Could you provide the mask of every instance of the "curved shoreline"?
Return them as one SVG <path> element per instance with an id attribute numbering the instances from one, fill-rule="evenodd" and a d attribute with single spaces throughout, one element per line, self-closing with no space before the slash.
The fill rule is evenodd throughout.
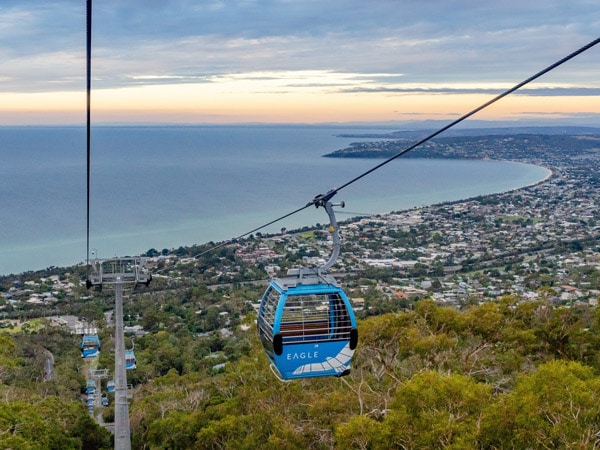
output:
<path id="1" fill-rule="evenodd" d="M 543 178 L 537 181 L 527 184 L 523 186 L 514 188 L 507 191 L 501 192 L 497 194 L 503 194 L 511 192 L 529 187 L 535 186 L 543 183 L 549 180 L 554 175 L 554 171 L 550 168 L 546 166 L 534 164 L 529 162 L 510 160 L 502 160 L 504 161 L 513 162 L 521 164 L 525 164 L 530 165 L 548 170 L 548 174 Z M 488 194 L 491 195 L 498 195 L 496 194 Z"/>
<path id="2" fill-rule="evenodd" d="M 177 147 L 180 165 L 174 164 L 155 170 L 164 153 L 161 144 L 180 134 L 181 130 L 153 130 L 153 145 L 142 152 L 151 163 L 136 167 L 134 180 L 118 177 L 99 194 L 98 211 L 93 246 L 103 255 L 143 253 L 151 248 L 168 249 L 227 239 L 287 212 L 291 202 L 302 202 L 363 172 L 371 164 L 353 158 L 352 164 L 321 157 L 326 148 L 335 148 L 340 142 L 332 138 L 331 131 L 312 127 L 300 130 L 274 129 L 239 129 L 235 127 L 224 130 L 209 128 L 210 134 L 187 128 L 185 137 L 190 140 L 202 138 L 206 148 L 206 157 L 198 159 L 194 150 L 185 145 Z M 431 164 L 399 164 L 391 170 L 382 170 L 348 190 L 348 209 L 366 215 L 448 202 L 460 202 L 474 197 L 492 195 L 523 189 L 546 181 L 556 173 L 546 167 L 510 168 L 511 163 L 527 164 L 558 160 L 562 154 L 556 150 L 547 150 L 554 140 L 532 140 L 529 148 L 523 140 L 510 137 L 507 142 L 483 138 L 481 146 L 470 143 L 460 148 L 456 142 L 454 160 L 491 158 L 508 166 L 503 168 L 473 166 L 474 176 L 469 176 L 463 166 L 436 162 Z M 76 184 L 61 180 L 73 180 L 78 171 L 62 164 L 53 179 L 55 191 L 69 193 L 54 200 L 70 205 L 58 215 L 50 204 L 37 202 L 39 195 L 30 194 L 31 183 L 21 189 L 14 179 L 10 186 L 15 195 L 6 197 L 5 208 L 9 210 L 19 204 L 28 204 L 35 215 L 24 212 L 22 221 L 26 226 L 5 228 L 15 236 L 4 247 L 2 273 L 28 271 L 37 267 L 64 266 L 81 260 L 85 246 L 84 236 L 80 233 Z M 125 186 L 127 195 L 119 201 L 124 205 L 132 198 L 145 200 L 135 204 L 135 215 L 127 205 L 126 222 L 112 220 L 123 212 L 119 203 L 107 209 L 100 200 L 111 197 L 111 192 Z M 137 157 L 140 147 L 136 143 L 139 129 L 102 130 L 107 140 L 117 139 Z M 292 229 L 324 221 L 321 213 L 311 213 L 286 220 L 281 226 Z M 221 148 L 224 135 L 233 142 L 226 158 L 212 149 Z M 145 193 L 148 180 L 165 187 L 155 192 L 150 202 Z M 112 166 L 99 164 L 98 177 L 114 177 Z M 74 158 L 75 150 L 67 149 L 62 156 L 66 162 Z M 24 141 L 22 156 L 28 156 L 28 143 Z M 107 160 L 117 152 L 107 146 Z M 26 167 L 28 158 L 23 157 L 15 161 Z M 438 159 L 439 152 L 426 151 L 427 155 Z M 44 216 L 43 227 L 38 226 L 40 214 Z M 474 158 L 470 150 L 483 150 Z M 267 232 L 277 231 L 280 227 L 272 226 Z M 145 138 L 150 130 L 144 129 L 142 134 Z M 60 129 L 52 135 L 63 136 Z M 416 158 L 402 158 L 408 163 Z M 46 135 L 41 132 L 37 138 L 42 139 Z"/>
<path id="3" fill-rule="evenodd" d="M 362 211 L 342 218 L 344 220 L 356 217 L 376 216 L 396 211 L 404 211 L 447 203 L 456 203 L 483 196 L 496 195 L 521 189 L 543 182 L 552 176 L 552 171 L 546 167 L 518 161 L 492 161 L 470 160 L 474 163 L 487 163 L 480 169 L 465 169 L 465 160 L 452 160 L 459 163 L 459 168 L 446 165 L 444 161 L 435 162 L 431 159 L 414 165 L 417 161 L 410 159 L 411 163 L 402 171 L 394 171 L 393 176 L 373 177 L 379 180 L 376 187 L 361 188 L 350 197 L 343 200 L 351 200 L 351 211 Z M 104 235 L 100 237 L 105 245 L 99 246 L 116 245 L 122 242 L 128 243 L 129 247 L 121 249 L 128 254 L 144 254 L 149 248 L 164 249 L 172 249 L 202 245 L 209 242 L 225 241 L 234 236 L 238 236 L 245 230 L 240 227 L 223 230 L 223 223 L 238 224 L 248 224 L 265 223 L 265 217 L 280 217 L 281 211 L 269 210 L 264 212 L 256 211 L 231 217 L 225 217 L 208 215 L 195 220 L 176 221 L 139 230 L 134 234 L 122 232 L 117 235 Z M 52 250 L 53 245 L 60 247 L 65 255 L 65 249 L 77 246 L 77 242 L 51 242 L 46 241 L 42 249 L 31 244 L 21 248 L 12 247 L 10 251 L 13 257 L 26 259 L 33 253 Z M 56 261 L 52 264 L 46 264 L 36 267 L 27 266 L 22 270 L 11 264 L 4 273 L 19 273 L 51 266 L 64 267 L 72 266 L 82 259 L 75 253 L 70 261 Z M 307 219 L 303 216 L 281 224 L 289 230 L 312 227 L 316 223 L 323 222 L 322 217 Z M 543 174 L 534 175 L 523 169 L 509 169 L 512 165 L 544 170 Z M 476 179 L 462 182 L 464 174 L 471 171 L 481 175 Z M 414 182 L 419 182 L 418 177 L 406 179 L 406 173 L 420 173 L 425 174 L 420 181 L 421 185 L 417 186 Z M 514 178 L 520 179 L 526 178 L 521 185 L 497 181 L 510 180 Z M 273 225 L 270 230 L 263 230 L 263 234 L 277 234 L 280 228 Z M 448 185 L 444 176 L 448 169 L 455 174 Z M 396 185 L 384 192 L 392 178 L 398 181 Z M 200 240 L 193 237 L 198 234 L 198 230 L 204 230 L 204 239 Z M 492 169 L 496 163 L 507 164 L 505 169 Z M 481 180 L 492 180 L 487 186 L 480 184 Z M 430 183 L 426 177 L 442 181 Z M 353 168 L 351 167 L 343 173 L 352 174 Z M 498 178 L 490 179 L 488 175 L 498 174 Z M 402 185 L 411 186 L 409 190 L 402 190 Z M 178 236 L 176 240 L 171 238 Z"/>
<path id="4" fill-rule="evenodd" d="M 477 198 L 508 194 L 524 189 L 542 184 L 551 179 L 554 175 L 554 171 L 548 167 L 520 161 L 508 160 L 501 160 L 505 162 L 512 162 L 520 164 L 524 164 L 542 168 L 548 170 L 547 175 L 541 179 L 522 186 L 516 187 L 503 191 L 493 193 L 477 195 L 470 197 L 454 200 L 450 200 L 442 202 L 425 205 L 415 206 L 404 209 L 393 210 L 381 213 L 377 213 L 363 216 L 359 215 L 353 216 L 345 220 L 339 221 L 342 223 L 348 220 L 352 220 L 360 218 L 392 215 L 407 211 L 416 210 L 424 208 L 430 208 L 441 205 L 465 203 L 472 201 Z"/>

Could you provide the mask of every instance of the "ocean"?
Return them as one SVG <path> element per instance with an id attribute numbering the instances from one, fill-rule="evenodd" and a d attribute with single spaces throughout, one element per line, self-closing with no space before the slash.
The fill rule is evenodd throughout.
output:
<path id="1" fill-rule="evenodd" d="M 238 236 L 304 206 L 314 197 L 342 185 L 378 164 L 382 160 L 323 158 L 324 154 L 346 147 L 352 142 L 369 139 L 343 138 L 335 136 L 343 133 L 390 132 L 394 129 L 340 126 L 296 125 L 208 125 L 204 126 L 98 126 L 91 129 L 90 248 L 101 258 L 142 254 L 152 248 L 159 250 L 228 239 Z M 76 264 L 86 260 L 86 141 L 84 127 L 0 127 L 0 275 Z M 346 206 L 337 216 L 339 221 L 355 215 L 383 213 L 506 191 L 539 181 L 548 175 L 548 169 L 520 163 L 497 161 L 408 159 L 399 158 L 339 192 L 333 201 L 344 201 Z M 327 222 L 326 211 L 310 207 L 261 231 L 278 232 Z"/>

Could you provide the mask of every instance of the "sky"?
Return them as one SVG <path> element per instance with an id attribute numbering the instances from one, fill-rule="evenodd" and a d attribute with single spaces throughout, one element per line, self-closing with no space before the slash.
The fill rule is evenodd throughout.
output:
<path id="1" fill-rule="evenodd" d="M 419 120 L 453 120 L 600 36 L 600 7 L 597 0 L 424 0 L 95 0 L 93 6 L 92 49 L 92 122 L 99 124 L 289 123 L 400 122 Z M 0 125 L 85 125 L 85 0 L 1 0 L 0 9 Z M 476 115 L 480 120 L 529 121 L 558 120 L 563 123 L 597 124 L 600 117 L 600 44 Z"/>

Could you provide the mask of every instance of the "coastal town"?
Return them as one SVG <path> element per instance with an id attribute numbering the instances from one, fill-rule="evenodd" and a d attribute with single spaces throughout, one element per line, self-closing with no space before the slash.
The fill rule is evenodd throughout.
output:
<path id="1" fill-rule="evenodd" d="M 588 135 L 582 138 L 568 138 L 578 143 L 582 140 L 591 145 L 579 152 L 561 145 L 553 148 L 549 136 L 503 137 L 502 141 L 522 150 L 510 153 L 513 160 L 546 166 L 552 171 L 550 176 L 537 184 L 506 193 L 357 219 L 343 223 L 340 228 L 344 243 L 340 262 L 336 267 L 337 274 L 353 287 L 353 299 L 358 310 L 363 304 L 361 291 L 374 288 L 384 297 L 391 299 L 416 299 L 430 297 L 439 303 L 459 307 L 509 295 L 521 300 L 546 299 L 557 305 L 596 305 L 600 291 L 599 201 L 597 172 L 600 143 L 598 136 Z M 266 239 L 258 250 L 254 247 L 252 252 L 242 249 L 239 253 L 249 263 L 264 262 L 273 274 L 279 267 L 268 266 L 269 261 L 279 260 L 285 256 L 273 249 L 284 248 L 286 253 L 314 254 L 318 247 L 308 244 L 302 233 L 287 233 Z M 328 252 L 321 243 L 319 256 L 303 257 L 307 266 L 322 263 Z M 485 138 L 486 145 L 468 147 L 474 149 L 489 148 L 490 138 Z M 523 139 L 531 146 L 523 151 Z M 463 157 L 473 157 L 472 151 Z"/>
<path id="2" fill-rule="evenodd" d="M 600 294 L 600 233 L 597 153 L 600 149 L 600 138 L 592 133 L 577 137 L 560 137 L 559 146 L 552 146 L 552 136 L 503 136 L 505 158 L 544 166 L 551 170 L 551 176 L 537 184 L 505 193 L 373 216 L 356 218 L 341 222 L 342 253 L 333 270 L 335 275 L 347 288 L 357 311 L 363 310 L 369 298 L 407 308 L 415 300 L 431 298 L 440 304 L 461 307 L 510 295 L 521 301 L 547 299 L 557 306 L 596 305 Z M 264 285 L 269 276 L 277 275 L 296 265 L 312 266 L 322 264 L 329 256 L 331 243 L 328 231 L 324 227 L 287 231 L 274 235 L 261 234 L 227 245 L 227 256 L 194 259 L 197 248 L 156 251 L 148 251 L 149 264 L 167 284 L 177 281 L 189 285 L 204 283 L 212 288 L 245 283 Z M 38 276 L 30 273 L 4 279 L 0 310 L 6 319 L 22 309 L 46 315 L 60 299 L 88 295 L 81 287 L 83 280 L 69 276 L 77 271 L 63 271 L 61 275 Z M 473 157 L 473 152 L 491 147 L 491 137 L 476 137 L 478 144 L 458 146 L 454 143 L 454 157 Z M 565 147 L 565 142 L 587 143 L 587 147 L 574 149 Z M 450 145 L 437 142 L 434 146 L 447 152 Z M 523 142 L 529 143 L 529 148 L 523 152 Z M 512 146 L 522 152 L 505 150 Z"/>

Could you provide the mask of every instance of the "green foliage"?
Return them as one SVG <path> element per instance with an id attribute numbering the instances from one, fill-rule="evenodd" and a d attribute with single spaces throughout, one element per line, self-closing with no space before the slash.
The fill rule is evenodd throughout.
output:
<path id="1" fill-rule="evenodd" d="M 0 335 L 0 424 L 0 448 L 27 449 L 112 449 L 109 433 L 94 422 L 89 416 L 80 398 L 80 390 L 84 380 L 81 374 L 81 360 L 78 347 L 79 341 L 73 336 L 57 328 L 41 326 L 35 332 L 18 334 L 14 336 Z M 44 377 L 44 365 L 51 352 L 54 358 L 54 370 L 50 381 Z"/>
<path id="2" fill-rule="evenodd" d="M 87 414 L 81 403 L 60 401 L 57 397 L 40 398 L 31 396 L 27 401 L 14 401 L 0 404 L 0 443 L 3 448 L 19 448 L 46 450 L 111 449 L 109 434 L 95 423 Z"/>
<path id="3" fill-rule="evenodd" d="M 540 366 L 536 372 L 520 376 L 513 391 L 501 396 L 486 413 L 482 422 L 482 431 L 481 444 L 487 448 L 529 448 L 536 449 L 559 448 L 594 448 L 597 444 L 597 431 L 600 426 L 600 378 L 588 367 L 576 362 L 552 361 Z"/>
<path id="4" fill-rule="evenodd" d="M 554 308 L 546 301 L 518 303 L 511 297 L 460 310 L 439 306 L 429 299 L 417 301 L 412 310 L 369 317 L 359 322 L 359 343 L 349 376 L 340 379 L 326 378 L 280 383 L 272 375 L 254 327 L 255 314 L 246 315 L 245 302 L 257 300 L 256 289 L 240 287 L 232 289 L 187 289 L 154 297 L 143 295 L 136 297 L 144 320 L 159 316 L 162 325 L 134 341 L 138 368 L 127 375 L 136 388 L 130 408 L 132 448 L 171 449 L 237 448 L 295 449 L 492 448 L 593 448 L 600 419 L 599 384 L 600 361 L 596 350 L 600 341 L 600 314 L 593 309 Z M 85 366 L 79 355 L 77 337 L 46 327 L 12 337 L 0 335 L 0 398 L 7 399 L 0 406 L 0 448 L 110 448 L 110 436 L 90 418 L 79 397 Z M 52 381 L 42 381 L 43 365 L 48 351 L 54 353 L 56 370 Z M 112 366 L 109 330 L 104 330 L 101 365 Z M 225 337 L 217 331 L 196 332 L 212 320 L 217 328 L 227 321 L 234 335 Z M 367 292 L 370 301 L 384 303 L 374 288 Z M 211 367 L 224 362 L 226 367 L 217 374 Z M 106 408 L 105 419 L 111 420 L 113 408 Z M 250 325 L 245 332 L 236 324 Z"/>
<path id="5" fill-rule="evenodd" d="M 400 386 L 391 405 L 391 410 L 383 423 L 385 427 L 383 432 L 390 449 L 402 445 L 413 448 L 432 448 L 437 447 L 463 449 L 474 448 L 477 440 L 477 425 L 483 412 L 491 400 L 491 386 L 475 382 L 472 378 L 461 375 L 442 375 L 437 372 L 427 371 L 415 375 L 407 383 Z"/>
<path id="6" fill-rule="evenodd" d="M 349 449 L 370 449 L 385 448 L 388 443 L 390 437 L 383 423 L 364 415 L 353 416 L 347 423 L 342 424 L 335 429 L 335 440 L 338 448 Z M 387 448 L 394 448 L 388 446 Z"/>
<path id="7" fill-rule="evenodd" d="M 172 370 L 144 387 L 137 395 L 132 412 L 134 437 L 138 447 L 166 448 L 489 448 L 520 447 L 529 437 L 517 442 L 512 436 L 528 436 L 527 426 L 539 403 L 531 403 L 533 410 L 529 411 L 523 386 L 543 396 L 544 389 L 523 380 L 537 379 L 551 392 L 554 381 L 547 374 L 559 370 L 549 363 L 564 364 L 569 370 L 559 377 L 585 394 L 569 397 L 574 403 L 568 408 L 584 408 L 587 423 L 562 432 L 563 441 L 549 436 L 546 442 L 559 444 L 577 433 L 590 434 L 594 425 L 594 390 L 597 380 L 592 367 L 578 363 L 579 370 L 560 360 L 561 354 L 555 351 L 558 335 L 563 341 L 593 344 L 597 338 L 597 315 L 571 313 L 550 308 L 544 303 L 517 304 L 509 296 L 500 302 L 474 306 L 463 312 L 452 308 L 440 307 L 428 300 L 417 302 L 415 310 L 372 317 L 359 323 L 359 344 L 351 375 L 342 379 L 308 379 L 280 385 L 269 373 L 268 364 L 252 329 L 234 363 L 229 361 L 223 373 L 211 376 Z M 566 408 L 566 398 L 551 401 L 550 407 Z M 572 352 L 571 357 L 589 360 L 587 351 Z M 167 332 L 154 337 L 156 345 L 167 340 Z M 510 407 L 524 414 L 522 420 Z M 542 425 L 533 423 L 531 430 Z M 578 383 L 589 383 L 581 389 Z"/>
<path id="8" fill-rule="evenodd" d="M 12 372 L 19 364 L 19 360 L 15 356 L 15 352 L 16 346 L 12 339 L 8 336 L 0 334 L 0 383 L 2 383 Z"/>
<path id="9" fill-rule="evenodd" d="M 478 426 L 483 412 L 490 403 L 492 398 L 490 386 L 478 383 L 468 377 L 460 375 L 443 375 L 437 372 L 427 371 L 417 374 L 405 383 L 399 386 L 384 419 L 378 422 L 365 416 L 355 416 L 346 424 L 339 427 L 336 431 L 336 440 L 340 448 L 452 448 L 459 449 L 476 448 L 478 436 Z"/>

